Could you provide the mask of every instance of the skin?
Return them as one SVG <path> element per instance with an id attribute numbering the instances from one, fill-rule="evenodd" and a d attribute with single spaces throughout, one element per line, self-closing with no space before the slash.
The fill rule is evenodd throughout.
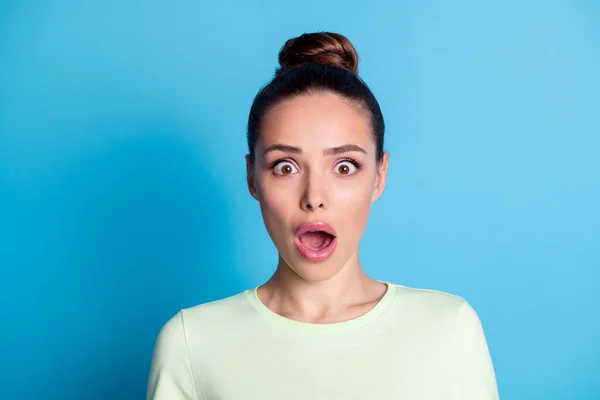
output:
<path id="1" fill-rule="evenodd" d="M 258 297 L 271 310 L 290 319 L 313 323 L 331 323 L 349 320 L 364 314 L 376 305 L 385 293 L 387 286 L 365 275 L 359 259 L 359 243 L 367 223 L 371 205 L 384 191 L 388 166 L 388 153 L 378 163 L 376 159 L 376 147 L 368 115 L 357 105 L 336 94 L 325 92 L 297 96 L 279 103 L 269 110 L 265 117 L 255 149 L 255 160 L 253 165 L 246 154 L 247 182 L 250 193 L 259 203 L 265 226 L 279 253 L 279 259 L 276 271 L 268 281 L 258 288 Z M 294 243 L 294 232 L 299 225 L 308 221 L 323 221 L 332 226 L 337 234 L 337 246 L 333 255 L 325 261 L 311 262 L 300 255 Z M 350 144 L 358 146 L 366 152 L 352 150 L 337 154 L 324 154 L 324 150 Z M 264 152 L 274 145 L 293 146 L 299 150 L 280 149 Z M 347 158 L 355 159 L 362 167 L 357 169 Z M 272 164 L 278 160 L 283 160 L 273 168 Z"/>

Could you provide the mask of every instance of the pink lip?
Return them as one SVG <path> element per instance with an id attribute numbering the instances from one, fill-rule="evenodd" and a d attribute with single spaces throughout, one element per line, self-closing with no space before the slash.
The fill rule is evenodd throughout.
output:
<path id="1" fill-rule="evenodd" d="M 310 261 L 323 261 L 329 258 L 334 253 L 337 243 L 335 231 L 331 226 L 323 222 L 307 222 L 299 226 L 296 230 L 294 239 L 297 249 L 302 256 Z M 333 236 L 333 239 L 327 247 L 319 250 L 314 250 L 305 246 L 299 239 L 299 236 L 309 231 L 323 231 Z"/>
<path id="2" fill-rule="evenodd" d="M 336 235 L 335 230 L 328 224 L 324 222 L 320 222 L 308 222 L 301 224 L 296 230 L 294 235 L 299 236 L 305 233 L 311 231 L 322 231 L 327 233 L 335 237 Z"/>

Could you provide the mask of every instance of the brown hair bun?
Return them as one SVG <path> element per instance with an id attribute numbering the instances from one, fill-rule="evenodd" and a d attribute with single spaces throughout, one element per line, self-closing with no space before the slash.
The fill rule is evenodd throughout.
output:
<path id="1" fill-rule="evenodd" d="M 313 33 L 305 33 L 300 36 L 287 40 L 283 47 L 279 53 L 279 62 L 281 67 L 277 71 L 277 75 L 300 66 L 311 63 L 317 63 L 345 69 L 355 74 L 358 74 L 358 55 L 352 43 L 343 35 L 337 33 L 327 32 L 317 32 Z"/>

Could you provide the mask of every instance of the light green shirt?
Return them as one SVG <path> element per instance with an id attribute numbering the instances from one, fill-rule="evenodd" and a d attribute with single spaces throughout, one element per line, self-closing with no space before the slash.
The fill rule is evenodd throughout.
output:
<path id="1" fill-rule="evenodd" d="M 314 324 L 288 319 L 273 312 L 260 301 L 254 288 L 224 299 L 181 310 L 164 325 L 157 338 L 150 372 L 147 400 L 346 400 L 353 399 L 400 400 L 487 400 L 498 399 L 496 380 L 488 348 L 478 316 L 468 303 L 460 297 L 436 291 L 410 288 L 386 282 L 388 291 L 373 309 L 355 319 L 331 324 Z"/>

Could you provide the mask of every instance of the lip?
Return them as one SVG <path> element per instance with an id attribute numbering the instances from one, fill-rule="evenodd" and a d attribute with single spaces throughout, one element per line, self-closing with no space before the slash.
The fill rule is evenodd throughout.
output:
<path id="1" fill-rule="evenodd" d="M 299 236 L 307 232 L 314 231 L 321 231 L 325 232 L 329 234 L 335 238 L 337 236 L 334 229 L 328 224 L 324 222 L 318 221 L 312 222 L 306 222 L 302 224 L 297 228 L 295 232 L 295 236 Z"/>
<path id="2" fill-rule="evenodd" d="M 298 251 L 304 258 L 310 261 L 317 262 L 326 260 L 333 255 L 336 248 L 337 242 L 335 231 L 331 226 L 323 222 L 307 222 L 299 226 L 296 230 L 294 238 L 294 241 Z M 330 244 L 321 250 L 314 250 L 306 246 L 300 241 L 299 236 L 309 231 L 322 231 L 330 234 L 333 238 Z"/>

